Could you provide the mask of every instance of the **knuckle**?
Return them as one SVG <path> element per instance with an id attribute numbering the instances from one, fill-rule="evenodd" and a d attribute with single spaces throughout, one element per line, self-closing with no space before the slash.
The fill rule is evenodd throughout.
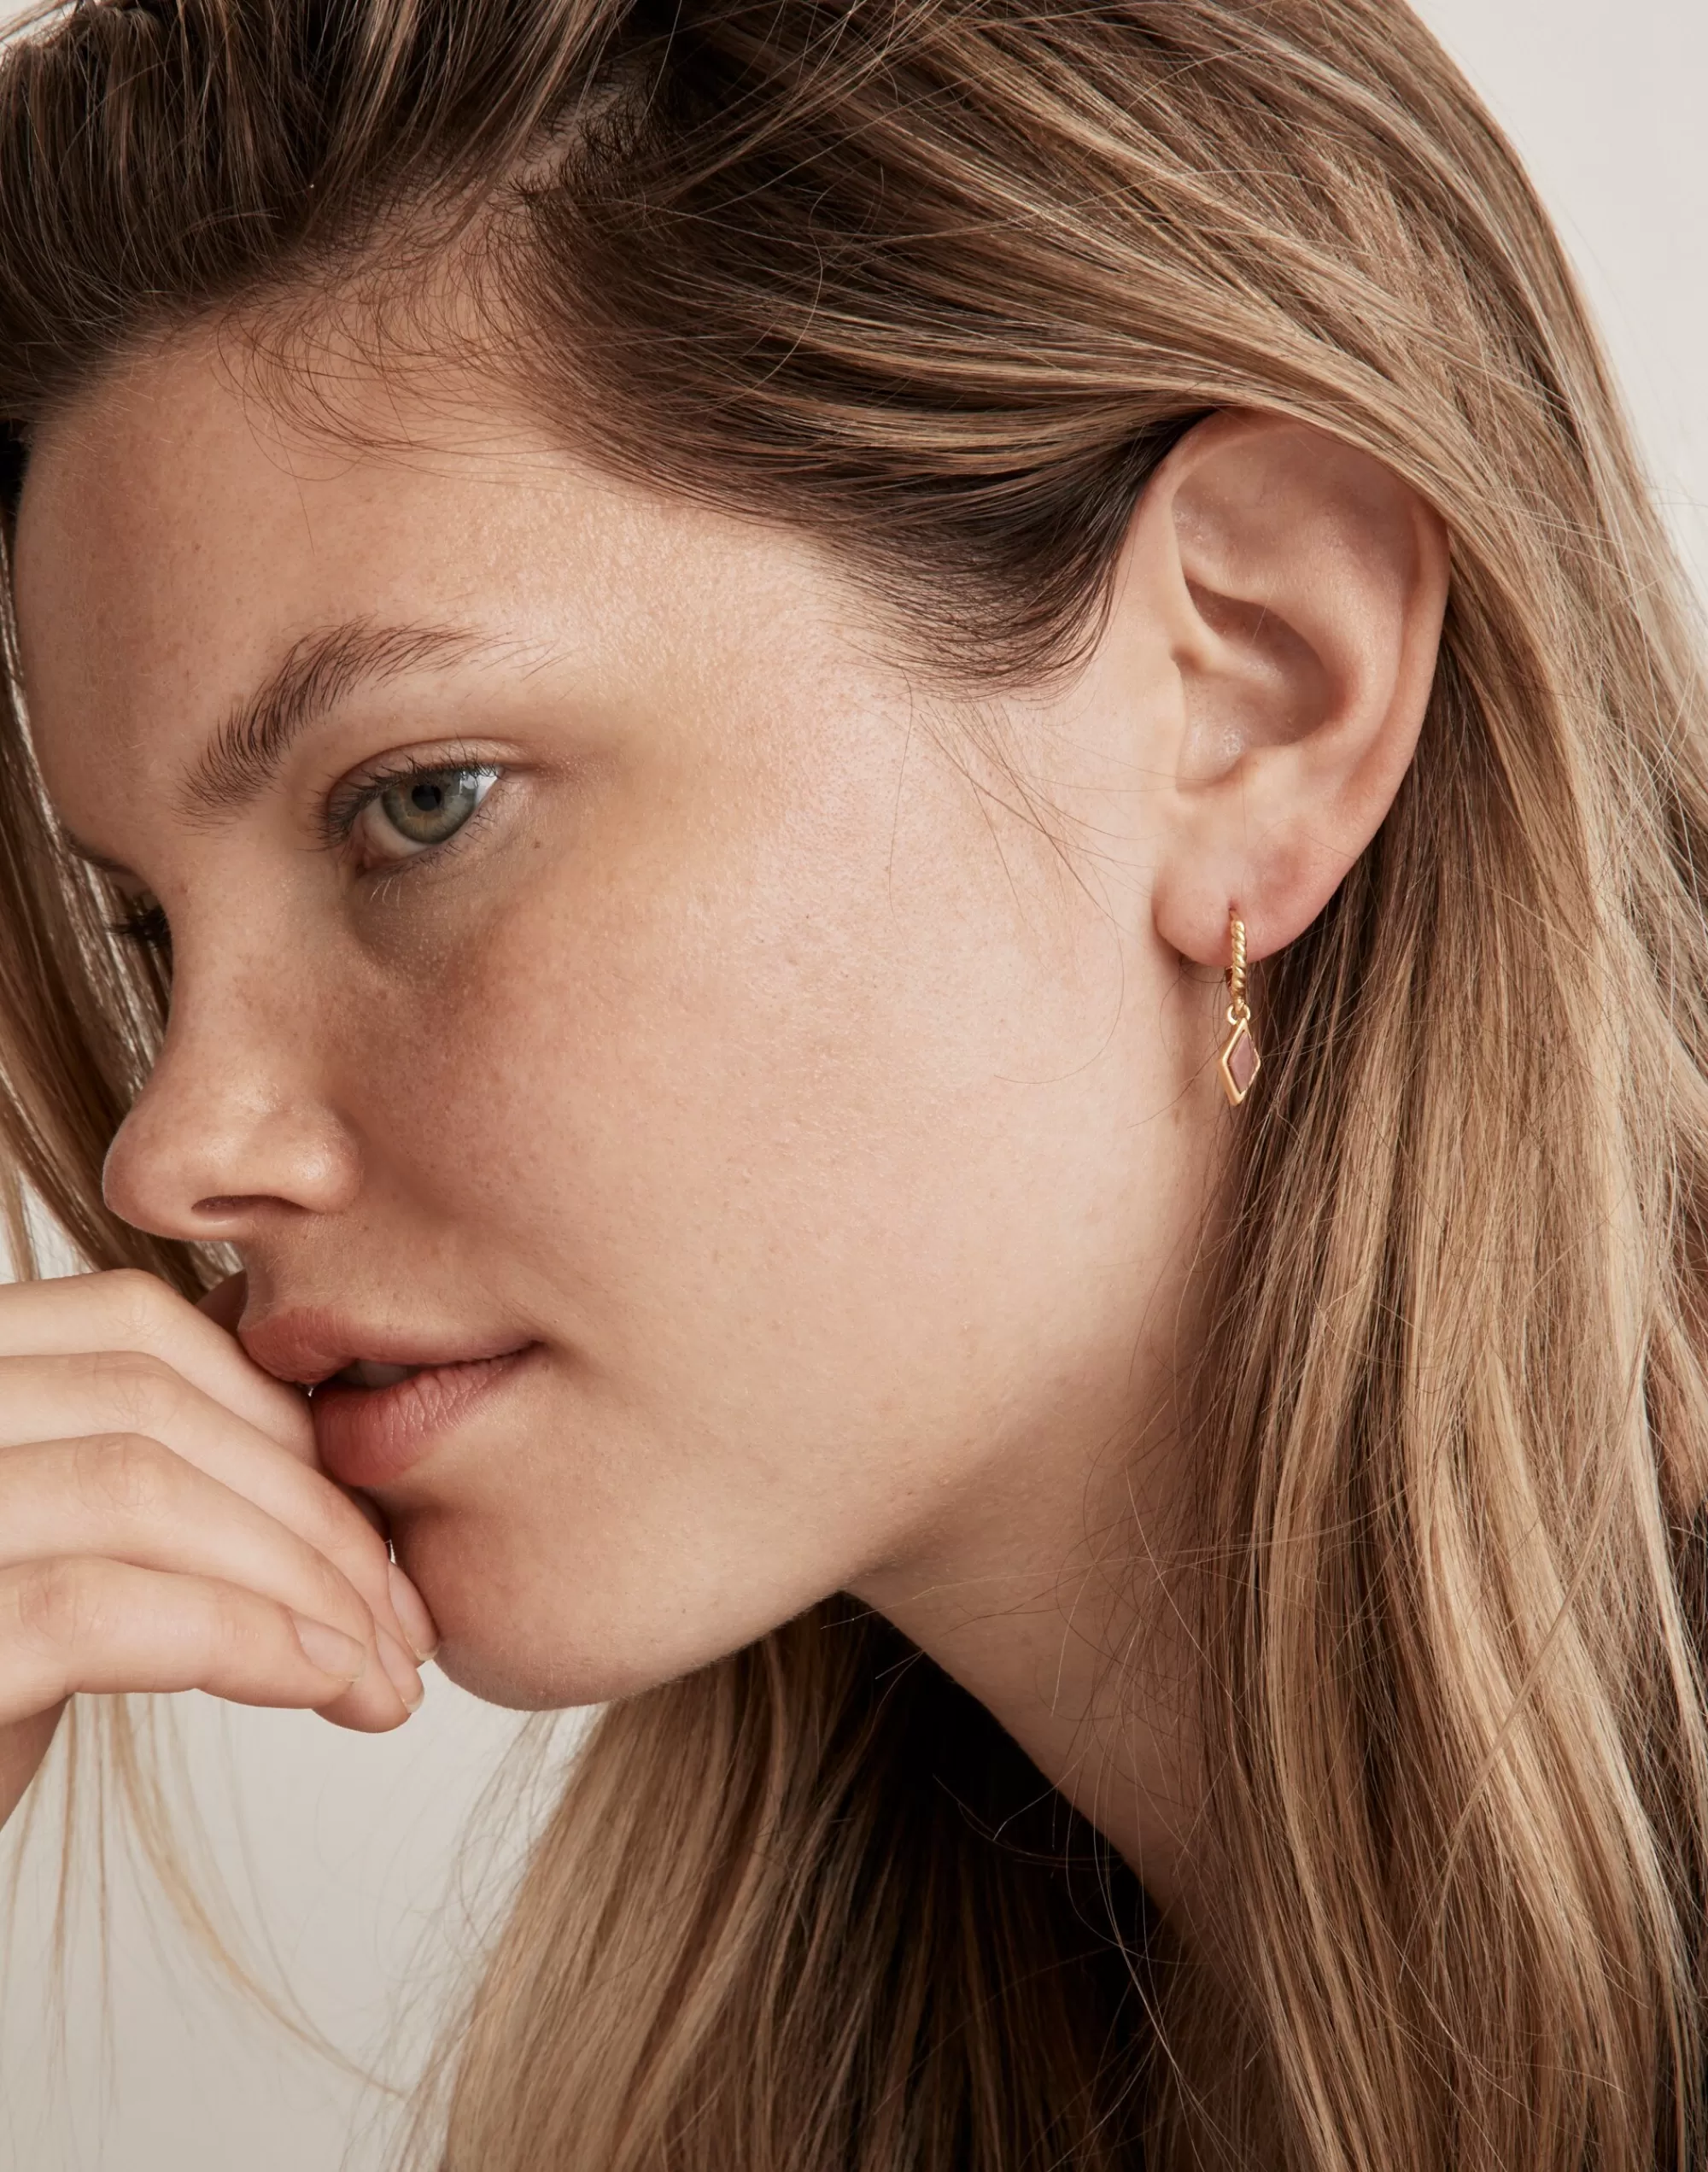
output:
<path id="1" fill-rule="evenodd" d="M 235 1587 L 215 1584 L 208 1590 L 206 1634 L 208 1645 L 227 1662 L 237 1661 L 266 1649 L 286 1610 L 269 1601 L 249 1595 Z"/>
<path id="2" fill-rule="evenodd" d="M 307 1536 L 315 1546 L 351 1568 L 382 1572 L 389 1559 L 387 1546 L 364 1515 L 329 1483 L 315 1488 Z"/>
<path id="3" fill-rule="evenodd" d="M 214 1583 L 209 1585 L 202 1595 L 205 1612 L 204 1631 L 208 1643 L 220 1652 L 230 1654 L 244 1642 L 245 1619 L 234 1592 Z"/>
<path id="4" fill-rule="evenodd" d="M 94 1437 L 78 1443 L 72 1452 L 74 1479 L 85 1497 L 101 1508 L 116 1508 L 127 1515 L 145 1515 L 164 1508 L 176 1495 L 177 1460 L 160 1443 L 144 1435 L 120 1432 Z"/>
<path id="5" fill-rule="evenodd" d="M 118 1341 L 149 1343 L 162 1331 L 176 1299 L 173 1292 L 157 1277 L 139 1268 L 120 1268 L 108 1271 L 100 1277 L 101 1292 L 110 1325 Z"/>
<path id="6" fill-rule="evenodd" d="M 335 1624 L 350 1624 L 353 1633 L 366 1636 L 368 1620 L 367 1610 L 345 1575 L 323 1556 L 317 1555 L 312 1567 L 317 1598 L 310 1611 L 318 1618 Z"/>
<path id="7" fill-rule="evenodd" d="M 338 1548 L 338 1564 L 348 1578 L 362 1578 L 383 1591 L 386 1588 L 391 1559 L 387 1545 L 358 1514 L 355 1525 Z"/>
<path id="8" fill-rule="evenodd" d="M 147 1353 L 123 1349 L 96 1353 L 92 1365 L 104 1396 L 120 1415 L 126 1429 L 139 1432 L 153 1432 L 169 1424 L 183 1405 L 184 1384 L 173 1368 L 164 1361 Z"/>
<path id="9" fill-rule="evenodd" d="M 32 1643 L 60 1654 L 86 1640 L 100 1624 L 101 1607 L 99 1595 L 86 1564 L 76 1560 L 54 1560 L 32 1565 L 16 1586 L 15 1599 L 18 1624 L 22 1635 Z"/>

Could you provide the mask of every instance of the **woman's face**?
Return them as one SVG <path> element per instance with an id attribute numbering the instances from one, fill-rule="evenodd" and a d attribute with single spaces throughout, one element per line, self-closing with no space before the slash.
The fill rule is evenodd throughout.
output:
<path id="1" fill-rule="evenodd" d="M 249 1271 L 243 1341 L 270 1371 L 312 1381 L 356 1362 L 450 1368 L 316 1396 L 317 1437 L 334 1475 L 372 1491 L 442 1627 L 447 1671 L 503 1702 L 577 1703 L 663 1679 L 739 1645 L 839 1588 L 906 1615 L 908 1595 L 980 1583 L 1087 1520 L 1086 1469 L 1128 1444 L 1172 1329 L 1179 1232 L 1195 1217 L 1214 1136 L 1209 1007 L 1149 927 L 1144 654 L 1104 644 L 1068 692 L 980 705 L 934 694 L 897 662 L 867 607 L 808 542 L 604 479 L 531 426 L 372 386 L 368 422 L 410 449 L 371 453 L 287 428 L 196 340 L 136 362 L 42 434 L 21 511 L 16 577 L 25 680 L 48 787 L 70 834 L 158 904 L 170 926 L 174 989 L 166 1047 L 108 1167 L 113 1204 L 149 1229 L 235 1244 Z M 1013 775 L 976 751 L 997 736 Z"/>

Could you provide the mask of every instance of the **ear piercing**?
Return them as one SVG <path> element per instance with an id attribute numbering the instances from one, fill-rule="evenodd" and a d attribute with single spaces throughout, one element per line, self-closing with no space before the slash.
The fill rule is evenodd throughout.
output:
<path id="1" fill-rule="evenodd" d="M 1229 917 L 1231 957 L 1225 976 L 1230 1001 L 1225 1016 L 1230 1031 L 1219 1055 L 1219 1071 L 1230 1106 L 1237 1108 L 1244 1102 L 1261 1068 L 1261 1058 L 1250 1028 L 1251 1012 L 1247 998 L 1246 934 L 1243 922 L 1231 908 Z"/>

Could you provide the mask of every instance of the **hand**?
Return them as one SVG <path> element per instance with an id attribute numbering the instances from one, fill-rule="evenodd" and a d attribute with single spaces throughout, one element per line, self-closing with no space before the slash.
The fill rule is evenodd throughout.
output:
<path id="1" fill-rule="evenodd" d="M 242 1703 L 315 1709 L 342 1726 L 377 1732 L 400 1725 L 422 1696 L 418 1666 L 436 1642 L 430 1615 L 363 1512 L 317 1467 L 306 1399 L 254 1366 L 231 1334 L 152 1275 L 121 1271 L 0 1286 L 0 1823 L 10 1814 L 44 1755 L 65 1701 L 74 1693 L 201 1689 Z"/>

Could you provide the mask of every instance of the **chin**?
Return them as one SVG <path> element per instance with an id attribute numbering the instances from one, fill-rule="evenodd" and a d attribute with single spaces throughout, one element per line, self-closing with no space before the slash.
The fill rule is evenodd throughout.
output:
<path id="1" fill-rule="evenodd" d="M 597 1580 L 586 1573 L 586 1564 L 566 1560 L 546 1575 L 538 1559 L 521 1560 L 502 1531 L 459 1514 L 405 1519 L 393 1528 L 397 1557 L 432 1611 L 442 1639 L 434 1662 L 447 1677 L 483 1701 L 519 1711 L 570 1709 L 632 1696 L 698 1670 L 763 1634 L 772 1621 L 731 1618 L 715 1602 L 700 1610 L 670 1603 L 670 1579 L 657 1569 Z M 602 1566 L 609 1572 L 613 1551 L 606 1549 Z"/>
<path id="2" fill-rule="evenodd" d="M 442 1633 L 434 1663 L 447 1677 L 483 1701 L 519 1711 L 570 1709 L 635 1695 L 688 1673 L 722 1655 L 721 1649 L 664 1641 L 645 1625 L 601 1620 L 594 1613 L 566 1620 L 554 1608 L 548 1619 L 534 1617 L 494 1594 L 464 1586 L 453 1595 L 430 1575 L 419 1584 Z M 399 1558 L 414 1573 L 402 1551 Z"/>
<path id="3" fill-rule="evenodd" d="M 432 1662 L 446 1677 L 484 1702 L 519 1712 L 564 1710 L 601 1704 L 657 1685 L 643 1677 L 588 1664 L 539 1664 L 539 1655 L 499 1648 L 477 1636 L 445 1635 Z"/>

